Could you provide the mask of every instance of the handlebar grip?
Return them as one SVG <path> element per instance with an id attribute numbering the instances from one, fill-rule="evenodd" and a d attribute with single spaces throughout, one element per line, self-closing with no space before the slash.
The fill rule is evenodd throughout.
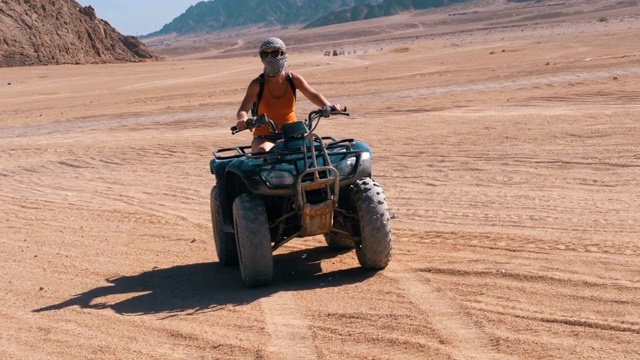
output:
<path id="1" fill-rule="evenodd" d="M 346 106 L 343 106 L 343 110 L 340 112 L 337 111 L 334 105 L 331 105 L 329 109 L 330 109 L 330 114 L 335 115 L 341 115 L 350 116 L 350 114 L 346 111 L 348 111 Z"/>

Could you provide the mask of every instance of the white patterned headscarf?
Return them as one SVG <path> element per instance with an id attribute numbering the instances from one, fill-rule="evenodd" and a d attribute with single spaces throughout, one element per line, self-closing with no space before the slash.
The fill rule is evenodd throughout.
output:
<path id="1" fill-rule="evenodd" d="M 263 42 L 260 47 L 260 52 L 268 49 L 273 50 L 278 50 L 282 51 L 282 55 L 277 57 L 271 57 L 261 58 L 262 62 L 264 66 L 264 75 L 270 77 L 274 77 L 281 73 L 285 69 L 287 62 L 286 46 L 282 40 L 276 37 L 270 37 Z"/>

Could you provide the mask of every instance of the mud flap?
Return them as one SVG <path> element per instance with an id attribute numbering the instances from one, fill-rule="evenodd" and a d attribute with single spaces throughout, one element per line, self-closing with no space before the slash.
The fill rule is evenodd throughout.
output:
<path id="1" fill-rule="evenodd" d="M 333 216 L 334 200 L 327 200 L 318 204 L 304 204 L 302 214 L 300 236 L 304 237 L 318 235 L 328 233 L 331 231 L 333 223 Z"/>
<path id="2" fill-rule="evenodd" d="M 329 166 L 327 167 L 316 167 L 305 171 L 300 174 L 297 181 L 297 189 L 296 204 L 297 208 L 302 210 L 301 217 L 301 228 L 298 236 L 302 237 L 318 235 L 328 233 L 331 231 L 333 223 L 333 212 L 338 200 L 339 184 L 339 174 L 335 168 Z M 312 190 L 318 190 L 323 188 L 326 193 L 326 198 L 324 201 L 312 204 L 307 202 L 306 197 L 306 192 Z M 309 182 L 303 182 L 304 177 L 309 174 L 313 174 L 313 180 Z M 321 178 L 320 173 L 325 173 L 326 177 Z M 314 157 L 314 164 L 316 163 Z"/>

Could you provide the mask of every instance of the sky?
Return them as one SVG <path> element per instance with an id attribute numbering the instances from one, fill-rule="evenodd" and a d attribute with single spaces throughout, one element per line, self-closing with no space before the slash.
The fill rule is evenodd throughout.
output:
<path id="1" fill-rule="evenodd" d="M 159 30 L 165 25 L 186 11 L 191 6 L 203 0 L 75 0 L 82 6 L 92 6 L 95 10 L 98 17 L 108 22 L 117 30 L 124 35 L 142 36 Z"/>

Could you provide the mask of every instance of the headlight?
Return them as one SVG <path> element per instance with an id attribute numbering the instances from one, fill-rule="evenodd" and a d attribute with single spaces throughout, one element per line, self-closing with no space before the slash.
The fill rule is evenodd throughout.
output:
<path id="1" fill-rule="evenodd" d="M 356 157 L 352 157 L 350 158 L 339 162 L 333 167 L 335 167 L 339 175 L 339 177 L 346 177 L 352 174 L 355 168 L 356 162 Z"/>
<path id="2" fill-rule="evenodd" d="M 269 186 L 274 187 L 282 187 L 292 185 L 294 182 L 294 178 L 292 174 L 286 171 L 276 170 L 269 169 L 271 170 L 262 170 L 260 173 L 262 177 Z"/>

